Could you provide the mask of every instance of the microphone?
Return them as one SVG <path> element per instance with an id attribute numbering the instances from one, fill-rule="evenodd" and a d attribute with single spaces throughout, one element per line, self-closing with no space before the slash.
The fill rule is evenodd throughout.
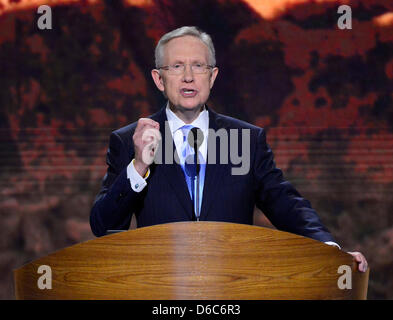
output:
<path id="1" fill-rule="evenodd" d="M 195 184 L 194 186 L 195 177 L 196 175 L 196 197 L 194 196 L 193 199 L 194 205 L 194 209 L 197 221 L 199 221 L 200 214 L 199 201 L 199 178 L 200 166 L 198 154 L 198 150 L 202 143 L 203 143 L 204 137 L 202 130 L 196 127 L 195 127 L 190 130 L 188 135 L 187 140 L 189 144 L 194 150 L 194 166 L 195 170 L 192 178 L 193 183 L 192 190 L 193 188 L 192 194 L 195 194 L 194 189 L 195 191 Z"/>
<path id="2" fill-rule="evenodd" d="M 196 174 L 199 174 L 200 167 L 199 163 L 199 159 L 197 156 L 199 147 L 200 147 L 204 140 L 204 136 L 202 130 L 196 127 L 195 127 L 190 130 L 188 135 L 188 139 L 187 139 L 189 144 L 194 150 L 195 154 L 194 155 L 194 164 L 197 164 L 197 169 Z"/>
<path id="3" fill-rule="evenodd" d="M 204 140 L 204 135 L 201 129 L 197 128 L 198 127 L 194 127 L 189 131 L 188 138 L 188 143 L 189 143 L 191 147 L 199 148 L 203 142 Z"/>

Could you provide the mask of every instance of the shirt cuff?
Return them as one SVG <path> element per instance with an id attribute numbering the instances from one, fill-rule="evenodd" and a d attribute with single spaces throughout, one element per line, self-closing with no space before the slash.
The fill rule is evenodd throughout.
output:
<path id="1" fill-rule="evenodd" d="M 131 187 L 133 191 L 137 192 L 141 192 L 145 187 L 147 184 L 146 179 L 149 177 L 150 173 L 149 167 L 144 177 L 140 176 L 140 175 L 136 170 L 134 166 L 134 163 L 135 159 L 133 159 L 127 167 L 127 177 L 130 182 Z"/>
<path id="2" fill-rule="evenodd" d="M 323 243 L 325 243 L 325 244 L 338 247 L 341 251 L 341 247 L 336 243 L 332 241 L 328 241 Z"/>

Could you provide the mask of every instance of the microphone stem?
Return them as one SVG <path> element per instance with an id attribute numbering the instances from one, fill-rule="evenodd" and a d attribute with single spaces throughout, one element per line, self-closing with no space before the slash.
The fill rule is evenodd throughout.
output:
<path id="1" fill-rule="evenodd" d="M 199 173 L 197 173 L 197 180 L 196 178 L 197 185 L 196 190 L 197 188 L 196 197 L 196 213 L 197 221 L 199 221 L 200 214 L 199 209 Z"/>
<path id="2" fill-rule="evenodd" d="M 198 147 L 195 143 L 194 145 L 194 152 L 195 150 L 194 157 L 194 163 L 196 167 L 195 166 L 196 180 L 196 195 L 194 198 L 195 202 L 194 206 L 195 210 L 195 213 L 197 221 L 199 221 L 199 172 L 198 168 L 199 164 L 198 157 Z"/>

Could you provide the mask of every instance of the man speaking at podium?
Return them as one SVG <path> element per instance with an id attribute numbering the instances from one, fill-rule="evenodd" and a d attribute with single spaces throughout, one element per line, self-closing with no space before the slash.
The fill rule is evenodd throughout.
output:
<path id="1" fill-rule="evenodd" d="M 97 236 L 105 235 L 108 229 L 129 229 L 132 214 L 136 215 L 138 227 L 181 221 L 221 221 L 245 224 L 252 224 L 255 204 L 262 211 L 277 229 L 293 233 L 338 246 L 309 203 L 294 188 L 290 183 L 284 180 L 282 172 L 275 165 L 272 152 L 267 143 L 264 129 L 236 119 L 216 113 L 205 104 L 218 74 L 213 43 L 209 35 L 194 27 L 182 27 L 164 35 L 158 43 L 155 52 L 156 69 L 151 72 L 155 84 L 168 100 L 167 105 L 155 114 L 112 132 L 107 155 L 108 168 L 99 193 L 91 210 L 90 223 L 93 233 Z M 367 261 L 361 253 L 353 252 L 361 272 L 367 269 Z M 239 151 L 243 152 L 243 158 L 239 159 Z M 161 161 L 155 161 L 159 152 Z M 217 138 L 224 143 L 217 144 Z"/>

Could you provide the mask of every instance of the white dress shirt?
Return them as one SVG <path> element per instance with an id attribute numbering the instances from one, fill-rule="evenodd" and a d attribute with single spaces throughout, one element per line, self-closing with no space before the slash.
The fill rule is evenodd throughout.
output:
<path id="1" fill-rule="evenodd" d="M 181 129 L 186 123 L 179 118 L 168 106 L 166 109 L 166 113 L 171 134 L 174 140 L 175 146 L 180 160 L 181 156 L 180 152 L 182 151 L 183 140 L 183 134 Z M 209 116 L 208 112 L 206 108 L 204 109 L 195 120 L 191 123 L 189 125 L 200 128 L 203 133 L 204 137 L 203 141 L 199 149 L 204 161 L 206 162 L 207 156 L 207 143 L 209 124 Z"/>

